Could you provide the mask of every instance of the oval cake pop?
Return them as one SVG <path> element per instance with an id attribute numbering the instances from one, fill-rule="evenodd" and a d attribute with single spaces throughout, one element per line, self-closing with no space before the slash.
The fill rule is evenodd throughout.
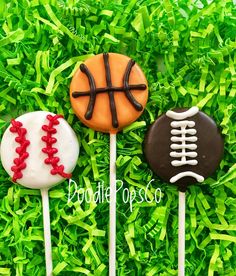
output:
<path id="1" fill-rule="evenodd" d="M 76 165 L 79 153 L 79 147 L 76 135 L 68 123 L 59 115 L 44 111 L 37 111 L 35 112 L 27 113 L 10 122 L 12 123 L 5 132 L 2 138 L 0 151 L 1 153 L 1 161 L 4 168 L 14 181 L 26 187 L 36 189 L 49 188 L 61 182 L 66 178 L 70 178 L 71 174 L 70 174 Z"/>
<path id="2" fill-rule="evenodd" d="M 198 182 L 201 182 L 215 171 L 221 161 L 224 146 L 222 137 L 214 121 L 204 113 L 199 111 L 197 107 L 193 107 L 189 109 L 185 108 L 176 109 L 160 116 L 151 126 L 146 136 L 144 144 L 144 153 L 149 164 L 153 171 L 164 180 L 178 186 L 180 191 L 185 191 L 188 185 Z"/>
<path id="3" fill-rule="evenodd" d="M 202 112 L 196 107 L 192 107 L 189 109 L 185 108 L 181 108 L 166 112 L 166 114 L 160 116 L 151 126 L 145 138 L 144 149 L 145 156 L 153 171 L 165 181 L 178 186 L 179 190 L 179 208 L 178 231 L 178 276 L 185 276 L 185 192 L 188 185 L 198 182 L 202 182 L 215 171 L 221 160 L 223 153 L 223 140 L 219 131 L 214 121 L 208 116 Z"/>
<path id="4" fill-rule="evenodd" d="M 72 106 L 76 114 L 83 123 L 94 130 L 111 133 L 116 133 L 123 128 L 136 120 L 140 116 L 143 111 L 147 101 L 148 95 L 147 81 L 142 71 L 135 61 L 124 55 L 113 53 L 103 53 L 90 58 L 82 64 L 73 77 L 70 88 L 70 96 Z"/>

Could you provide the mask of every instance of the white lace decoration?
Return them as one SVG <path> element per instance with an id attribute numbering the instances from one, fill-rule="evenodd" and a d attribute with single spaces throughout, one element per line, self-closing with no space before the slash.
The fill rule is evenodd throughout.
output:
<path id="1" fill-rule="evenodd" d="M 171 124 L 172 129 L 171 132 L 172 136 L 171 137 L 171 141 L 172 143 L 170 147 L 172 151 L 170 152 L 170 156 L 176 159 L 171 162 L 172 166 L 177 167 L 185 165 L 189 165 L 194 166 L 198 164 L 198 162 L 195 158 L 197 157 L 197 146 L 196 141 L 198 140 L 197 135 L 196 137 L 197 132 L 195 128 L 195 121 L 185 120 L 186 118 L 191 117 L 198 113 L 199 109 L 197 107 L 193 107 L 188 110 L 181 113 L 177 113 L 173 111 L 168 111 L 165 115 L 177 121 L 172 121 Z M 200 175 L 190 171 L 185 171 L 187 172 L 182 172 L 171 178 L 169 182 L 173 183 L 186 176 L 190 176 L 195 178 L 199 182 L 204 181 L 204 178 Z M 182 150 L 180 151 L 174 151 L 176 150 Z"/>

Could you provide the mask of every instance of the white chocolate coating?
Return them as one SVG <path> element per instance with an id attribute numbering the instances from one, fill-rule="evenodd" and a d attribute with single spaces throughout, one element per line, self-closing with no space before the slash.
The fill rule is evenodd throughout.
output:
<path id="1" fill-rule="evenodd" d="M 27 113 L 17 118 L 16 120 L 22 123 L 24 128 L 27 130 L 26 139 L 30 141 L 30 144 L 27 148 L 27 152 L 29 153 L 29 157 L 25 160 L 27 167 L 22 171 L 23 177 L 17 180 L 17 183 L 29 188 L 36 189 L 49 188 L 58 184 L 65 179 L 59 175 L 52 175 L 51 172 L 52 167 L 44 162 L 48 155 L 42 152 L 42 150 L 47 145 L 40 139 L 47 134 L 42 129 L 42 125 L 48 125 L 47 115 L 50 114 L 53 116 L 56 114 L 44 111 L 37 111 L 35 112 Z M 60 123 L 55 126 L 57 133 L 52 135 L 58 140 L 52 147 L 59 149 L 55 156 L 60 157 L 59 165 L 63 165 L 65 173 L 71 173 L 76 165 L 79 154 L 79 146 L 76 135 L 68 123 L 62 118 L 58 119 Z M 1 156 L 1 161 L 4 168 L 12 178 L 13 174 L 11 168 L 13 165 L 13 160 L 19 156 L 15 151 L 19 145 L 15 140 L 17 135 L 11 132 L 9 127 L 5 132 L 2 138 L 0 150 Z"/>

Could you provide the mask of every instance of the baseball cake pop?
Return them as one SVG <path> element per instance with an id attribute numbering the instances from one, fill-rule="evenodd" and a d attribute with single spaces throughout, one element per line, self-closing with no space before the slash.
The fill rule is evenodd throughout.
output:
<path id="1" fill-rule="evenodd" d="M 44 230 L 45 246 L 46 268 L 47 276 L 51 276 L 53 268 L 52 263 L 49 207 L 48 190 L 52 187 L 60 183 L 64 180 L 71 177 L 71 173 L 76 165 L 79 153 L 79 145 L 75 133 L 69 125 L 63 118 L 63 116 L 43 111 L 37 111 L 35 112 L 27 113 L 11 121 L 11 125 L 6 130 L 2 138 L 0 151 L 1 153 L 1 161 L 3 166 L 14 182 L 28 188 L 37 189 L 41 190 L 43 205 Z"/>
<path id="2" fill-rule="evenodd" d="M 208 177 L 214 173 L 218 166 L 222 158 L 224 145 L 222 137 L 214 120 L 198 109 L 198 107 L 191 107 L 190 109 L 182 108 L 171 110 L 160 116 L 151 126 L 146 136 L 144 144 L 144 153 L 149 164 L 153 171 L 165 181 L 178 186 L 179 192 L 179 253 L 178 257 L 179 261 L 179 276 L 184 276 L 185 250 L 185 191 L 189 185 L 203 182 Z"/>
<path id="3" fill-rule="evenodd" d="M 142 113 L 148 100 L 148 92 L 147 81 L 144 74 L 139 66 L 133 60 L 126 56 L 114 53 L 103 53 L 95 56 L 87 60 L 82 64 L 73 77 L 70 88 L 70 93 L 71 103 L 75 113 L 83 123 L 92 129 L 110 134 L 110 217 L 109 228 L 110 232 L 109 237 L 109 276 L 116 276 L 116 168 L 115 164 L 116 160 L 116 133 L 136 120 Z"/>

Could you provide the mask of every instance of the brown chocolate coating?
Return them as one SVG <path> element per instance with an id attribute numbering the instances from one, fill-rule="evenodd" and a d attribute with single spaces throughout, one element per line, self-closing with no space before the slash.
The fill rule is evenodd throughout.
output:
<path id="1" fill-rule="evenodd" d="M 195 143 L 197 147 L 196 151 L 198 155 L 195 159 L 198 161 L 198 165 L 184 165 L 176 167 L 170 163 L 177 158 L 170 157 L 171 148 L 170 147 L 173 142 L 170 141 L 172 136 L 171 132 L 172 128 L 170 124 L 174 119 L 170 118 L 165 114 L 161 115 L 151 126 L 146 136 L 144 144 L 144 153 L 149 164 L 152 170 L 166 182 L 170 182 L 170 178 L 182 172 L 191 171 L 200 175 L 205 179 L 215 172 L 223 155 L 224 143 L 221 135 L 214 120 L 201 111 L 193 116 L 184 120 L 190 120 L 195 122 L 196 135 L 198 139 Z M 180 191 L 186 191 L 187 186 L 197 182 L 195 178 L 189 176 L 185 176 L 174 183 L 173 184 L 177 185 Z M 182 112 L 188 110 L 186 107 L 181 109 L 175 109 L 174 112 Z M 180 149 L 175 151 L 180 152 Z"/>

